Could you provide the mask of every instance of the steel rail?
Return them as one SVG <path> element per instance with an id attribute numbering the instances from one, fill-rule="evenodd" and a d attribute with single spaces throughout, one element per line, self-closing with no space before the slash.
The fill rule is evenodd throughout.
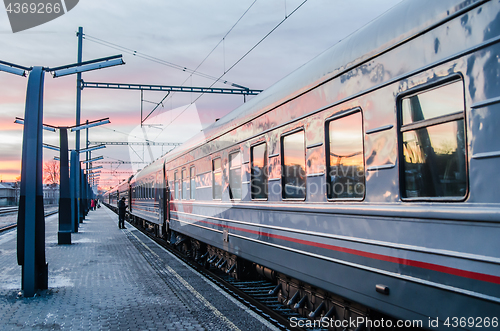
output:
<path id="1" fill-rule="evenodd" d="M 17 223 L 14 223 L 0 228 L 0 233 L 4 232 L 17 227 Z M 45 217 L 51 216 L 52 215 L 58 213 L 58 210 L 56 210 L 45 214 Z M 16 209 L 17 211 L 17 206 Z"/>
<path id="2" fill-rule="evenodd" d="M 291 327 L 288 319 L 274 310 L 239 288 L 232 282 L 227 281 L 215 273 L 188 258 L 180 252 L 171 247 L 168 243 L 161 239 L 156 237 L 144 229 L 141 228 L 130 222 L 128 223 L 135 228 L 162 247 L 171 253 L 215 284 L 252 311 L 266 320 L 281 330 L 292 331 L 305 331 L 305 329 L 297 327 Z M 116 209 L 106 204 L 104 205 L 116 214 Z"/>

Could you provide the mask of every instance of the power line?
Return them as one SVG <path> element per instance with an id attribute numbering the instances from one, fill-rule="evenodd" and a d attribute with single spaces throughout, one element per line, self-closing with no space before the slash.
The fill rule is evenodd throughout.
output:
<path id="1" fill-rule="evenodd" d="M 197 71 L 198 67 L 194 70 L 190 69 L 186 67 L 175 64 L 171 62 L 154 57 L 113 43 L 85 34 L 85 39 L 92 42 L 108 47 L 125 52 L 134 56 L 159 64 L 163 65 L 195 75 L 212 80 L 216 80 L 221 83 L 239 88 L 247 88 L 240 85 L 226 80 L 218 79 L 217 77 L 202 73 Z"/>
<path id="2" fill-rule="evenodd" d="M 115 89 L 122 89 L 135 90 L 179 92 L 200 93 L 232 94 L 233 95 L 258 95 L 262 90 L 241 89 L 221 88 L 212 88 L 213 83 L 210 88 L 200 87 L 190 87 L 182 86 L 162 85 L 137 84 L 123 83 L 116 83 L 94 82 L 86 82 L 82 80 L 81 83 L 81 88 L 92 88 Z M 161 104 L 164 100 L 157 104 Z"/>
<path id="3" fill-rule="evenodd" d="M 181 144 L 182 143 L 162 142 L 155 142 L 151 141 L 141 142 L 120 142 L 116 141 L 112 142 L 99 142 L 89 141 L 89 144 L 96 145 L 94 144 L 101 145 L 125 145 L 129 146 L 133 145 L 146 146 L 180 146 Z"/>
<path id="4" fill-rule="evenodd" d="M 97 161 L 92 163 L 103 164 L 148 164 L 151 162 L 135 161 Z"/>
<path id="5" fill-rule="evenodd" d="M 129 171 L 101 171 L 101 174 L 124 174 L 135 173 L 135 172 L 131 170 Z"/>
<path id="6" fill-rule="evenodd" d="M 127 53 L 132 55 L 138 57 L 163 65 L 177 69 L 186 72 L 190 73 L 190 77 L 196 75 L 229 85 L 233 86 L 237 88 L 249 89 L 245 87 L 222 79 L 214 76 L 198 72 L 198 70 L 201 66 L 225 39 L 253 6 L 257 0 L 254 0 L 253 2 L 226 33 L 222 38 L 194 70 L 189 69 L 186 67 L 175 64 L 137 51 L 93 36 L 84 33 L 84 38 L 92 42 Z M 188 81 L 189 77 L 181 84 L 183 85 Z M 224 68 L 225 74 L 227 72 Z"/>
<path id="7" fill-rule="evenodd" d="M 241 16 L 229 30 L 224 36 L 217 44 L 201 62 L 196 68 L 195 71 L 200 67 L 215 50 L 221 43 L 225 41 L 225 39 L 229 34 L 236 26 L 247 13 L 252 7 L 256 2 L 258 0 L 254 0 L 254 1 Z M 184 84 L 187 80 L 183 83 Z"/>
<path id="8" fill-rule="evenodd" d="M 285 21 L 298 10 L 301 6 L 305 4 L 308 0 L 304 0 L 300 5 L 296 7 L 293 11 L 280 22 L 268 33 L 258 42 L 248 51 L 238 60 L 222 75 L 217 79 L 220 79 L 229 71 L 233 68 L 242 60 L 252 51 L 263 41 L 273 32 Z M 215 81 L 212 85 L 212 87 L 215 83 Z"/>
<path id="9" fill-rule="evenodd" d="M 209 86 L 211 87 L 232 69 L 252 51 L 263 41 L 283 23 L 290 17 L 309 0 L 304 0 L 301 4 L 296 7 L 290 14 L 286 16 L 268 33 L 259 41 L 248 51 L 239 59 L 226 71 L 216 80 Z M 189 106 L 187 106 L 184 110 L 177 115 L 173 120 L 164 127 L 163 127 L 162 131 L 168 127 L 171 124 L 189 108 Z M 193 101 L 190 103 L 192 104 L 195 102 L 205 94 L 203 93 L 202 93 Z"/>
<path id="10" fill-rule="evenodd" d="M 89 35 L 85 35 L 86 39 L 91 38 L 87 40 L 109 47 L 126 52 L 135 56 L 161 64 L 190 73 L 190 77 L 195 74 L 207 78 L 214 80 L 209 89 L 218 82 L 222 82 L 225 84 L 230 84 L 233 86 L 241 88 L 246 88 L 244 87 L 221 79 L 238 64 L 251 52 L 259 45 L 272 33 L 309 0 L 305 0 L 300 4 L 287 16 L 285 8 L 285 17 L 269 32 L 232 65 L 226 70 L 218 78 L 213 76 L 208 75 L 196 72 L 197 70 L 213 52 L 234 28 L 246 14 L 255 3 L 255 0 L 219 42 L 194 70 L 160 59 L 136 51 Z M 194 103 L 206 93 L 202 93 L 193 101 L 171 121 L 167 125 L 163 127 L 158 135 L 169 126 L 187 110 L 191 104 Z M 182 83 L 183 86 L 189 77 Z M 115 130 L 111 131 L 120 132 Z M 128 134 L 122 133 L 124 134 L 128 136 Z"/>
<path id="11" fill-rule="evenodd" d="M 248 12 L 253 6 L 256 2 L 258 0 L 254 0 L 254 1 L 233 25 L 223 37 L 208 54 L 200 63 L 195 69 L 195 73 L 200 67 L 217 48 L 220 44 L 221 42 L 224 43 L 225 39 L 241 20 Z M 169 125 L 182 114 L 185 110 L 189 108 L 189 106 L 188 106 L 173 120 L 166 126 L 168 126 Z M 225 69 L 225 49 L 223 50 L 224 60 L 224 74 L 228 72 Z M 188 78 L 187 77 L 181 85 L 183 86 L 192 76 L 192 73 Z M 204 93 L 200 94 L 193 102 L 192 100 L 190 104 L 192 104 L 201 97 Z M 218 80 L 217 77 L 215 82 L 211 84 L 210 88 L 214 85 L 216 81 L 220 81 L 220 77 Z M 162 133 L 165 128 L 163 128 L 157 136 L 157 137 Z M 172 95 L 171 98 L 173 97 Z"/>
<path id="12" fill-rule="evenodd" d="M 102 129 L 104 129 L 112 131 L 118 133 L 120 133 L 129 137 L 133 137 L 139 139 L 143 139 L 147 142 L 153 143 L 155 142 L 147 139 L 146 139 L 135 136 L 130 134 L 131 133 L 126 133 L 118 130 L 112 129 L 106 127 L 102 127 Z"/>

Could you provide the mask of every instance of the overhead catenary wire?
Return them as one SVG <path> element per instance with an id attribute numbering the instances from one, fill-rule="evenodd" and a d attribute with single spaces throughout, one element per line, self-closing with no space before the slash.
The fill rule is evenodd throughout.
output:
<path id="1" fill-rule="evenodd" d="M 208 58 L 217 48 L 221 43 L 225 42 L 225 40 L 227 37 L 241 20 L 248 12 L 253 6 L 256 2 L 258 0 L 254 0 L 253 2 L 240 17 L 233 25 L 228 31 L 222 38 L 208 54 L 200 63 L 195 69 L 196 72 L 201 66 Z"/>
<path id="2" fill-rule="evenodd" d="M 186 67 L 182 66 L 145 54 L 141 53 L 129 48 L 109 42 L 99 38 L 86 34 L 83 36 L 86 40 L 130 54 L 153 62 L 181 70 L 185 72 L 190 72 L 190 76 L 180 85 L 183 86 L 191 78 L 192 82 L 192 76 L 195 75 L 213 80 L 238 88 L 249 89 L 241 85 L 235 83 L 202 73 L 198 72 L 198 70 L 201 66 L 225 39 L 254 5 L 257 0 L 254 0 L 223 37 L 208 54 L 198 65 L 194 70 L 189 69 Z M 164 131 L 162 129 L 155 139 Z M 148 116 L 157 108 L 159 104 L 158 104 Z M 171 96 L 170 100 L 172 100 L 174 92 Z M 194 102 L 192 99 L 191 104 Z M 225 65 L 225 59 L 224 61 L 224 67 Z M 167 97 L 167 95 L 162 101 Z M 116 132 L 120 132 L 115 130 L 114 130 Z M 225 57 L 225 50 L 224 55 Z"/>
<path id="3" fill-rule="evenodd" d="M 104 127 L 101 128 L 104 129 L 118 133 L 125 135 L 129 137 L 138 138 L 136 139 L 146 140 L 144 141 L 148 142 L 154 143 L 154 141 L 146 139 L 147 138 L 141 138 L 134 135 L 117 130 Z"/>
<path id="4" fill-rule="evenodd" d="M 178 65 L 168 61 L 151 56 L 123 46 L 118 45 L 90 35 L 84 34 L 84 39 L 110 48 L 115 49 L 128 54 L 163 65 L 195 75 L 212 80 L 219 78 L 213 76 L 203 73 L 197 71 L 199 66 L 195 69 L 190 69 L 184 66 Z M 244 86 L 225 80 L 219 79 L 218 82 L 235 87 L 241 88 Z"/>
<path id="5" fill-rule="evenodd" d="M 226 84 L 234 84 L 222 79 L 225 75 L 237 65 L 267 38 L 271 34 L 308 1 L 309 0 L 305 0 L 301 3 L 292 11 L 287 16 L 285 12 L 285 17 L 262 38 L 243 55 L 218 77 L 208 75 L 197 72 L 199 68 L 220 44 L 234 28 L 246 14 L 256 2 L 258 0 L 255 0 L 218 43 L 194 70 L 165 61 L 136 51 L 89 35 L 85 35 L 86 39 L 108 47 L 114 48 L 145 59 L 190 73 L 190 76 L 181 84 L 183 85 L 195 74 L 203 77 L 212 79 L 213 81 L 209 88 L 214 86 L 218 82 L 223 82 Z M 202 97 L 206 93 L 201 93 L 174 118 L 165 126 L 161 130 L 158 136 L 178 118 L 194 103 Z M 110 130 L 124 134 L 128 136 L 130 135 L 116 130 Z M 236 87 L 242 88 L 242 86 L 235 84 Z"/>
<path id="6" fill-rule="evenodd" d="M 262 38 L 252 47 L 230 67 L 210 85 L 209 89 L 214 85 L 225 75 L 239 63 L 251 52 L 260 44 L 272 33 L 280 26 L 289 18 L 300 8 L 309 0 L 305 0 L 295 8 L 290 14 L 285 16 L 275 27 Z M 202 93 L 193 101 L 192 101 L 190 105 L 186 106 L 184 110 L 183 110 L 171 121 L 167 125 L 162 128 L 162 131 L 166 129 L 189 108 L 189 106 L 195 102 L 206 93 Z"/>
<path id="7" fill-rule="evenodd" d="M 219 46 L 223 42 L 223 56 L 224 74 L 227 73 L 225 66 L 225 40 L 232 31 L 243 18 L 249 11 L 258 0 L 254 0 L 250 5 L 221 39 L 214 47 L 205 57 L 195 69 L 195 73 Z M 188 106 L 176 117 L 170 122 L 167 126 L 169 125 L 182 114 L 184 111 L 190 107 Z M 192 74 L 188 77 L 187 77 L 181 85 L 182 86 L 191 78 L 192 80 Z M 204 93 L 203 93 L 193 101 L 192 99 L 190 105 L 197 101 Z M 212 87 L 214 83 L 220 81 L 221 78 L 214 78 L 217 80 L 209 86 Z M 161 134 L 166 127 L 163 127 L 155 139 Z M 170 100 L 173 100 L 173 95 L 171 95 Z M 239 87 L 243 86 L 235 85 Z"/>

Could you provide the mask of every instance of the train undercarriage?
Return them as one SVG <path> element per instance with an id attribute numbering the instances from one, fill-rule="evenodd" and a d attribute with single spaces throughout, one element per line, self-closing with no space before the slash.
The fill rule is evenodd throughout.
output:
<path id="1" fill-rule="evenodd" d="M 281 304 L 301 316 L 300 320 L 290 320 L 292 326 L 302 326 L 307 329 L 314 329 L 343 331 L 380 330 L 421 330 L 421 328 L 411 327 L 396 327 L 396 320 L 389 316 L 339 296 L 275 271 L 269 268 L 244 259 L 221 249 L 207 244 L 200 241 L 131 215 L 127 215 L 128 221 L 156 237 L 163 239 L 183 255 L 208 269 L 215 270 L 241 281 L 249 281 L 259 279 L 265 279 L 270 281 L 276 286 L 267 293 L 276 297 Z M 376 325 L 382 320 L 392 322 L 383 324 L 393 326 L 389 328 Z"/>

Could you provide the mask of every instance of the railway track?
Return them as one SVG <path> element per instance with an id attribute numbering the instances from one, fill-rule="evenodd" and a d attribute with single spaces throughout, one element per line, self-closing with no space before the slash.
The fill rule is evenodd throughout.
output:
<path id="1" fill-rule="evenodd" d="M 187 257 L 163 240 L 156 237 L 148 231 L 130 222 L 130 224 L 161 246 L 210 280 L 253 311 L 264 318 L 277 327 L 282 330 L 322 331 L 328 329 L 318 328 L 307 328 L 291 327 L 289 319 L 293 317 L 295 321 L 303 320 L 307 320 L 286 306 L 279 302 L 275 293 L 276 289 L 276 284 L 264 279 L 239 281 L 233 278 L 211 265 L 208 268 L 198 263 Z"/>
<path id="2" fill-rule="evenodd" d="M 0 227 L 0 233 L 4 232 L 17 227 L 17 223 L 13 223 L 5 226 Z M 3 207 L 1 211 L 0 209 L 0 214 L 10 213 L 15 212 L 17 212 L 17 207 L 11 207 L 16 209 L 13 211 L 4 212 L 5 209 Z M 45 212 L 45 217 L 50 216 L 59 212 L 57 210 L 46 213 Z"/>
<path id="3" fill-rule="evenodd" d="M 369 315 L 364 315 L 365 323 L 350 323 L 357 318 L 350 319 L 346 314 L 351 310 L 360 309 L 356 306 L 343 306 L 345 315 L 332 315 L 330 310 L 321 318 L 306 318 L 294 309 L 300 308 L 300 302 L 295 301 L 297 295 L 282 302 L 278 300 L 278 294 L 282 289 L 273 281 L 274 277 L 267 278 L 262 273 L 256 272 L 264 277 L 239 280 L 234 278 L 227 274 L 231 269 L 225 272 L 221 269 L 227 261 L 222 258 L 218 261 L 217 253 L 210 258 L 208 251 L 194 259 L 187 255 L 191 255 L 192 251 L 186 255 L 178 249 L 178 243 L 182 243 L 182 239 L 174 244 L 170 244 L 163 239 L 156 237 L 154 229 L 141 227 L 142 221 L 135 222 L 129 221 L 130 225 L 134 227 L 159 245 L 207 278 L 227 293 L 257 314 L 262 317 L 281 330 L 326 331 L 331 330 L 354 331 L 363 331 L 367 330 L 378 331 L 392 330 L 423 331 L 422 327 L 414 326 L 397 326 L 397 319 L 374 310 L 371 310 Z M 388 327 L 376 325 L 377 321 L 391 321 Z M 108 208 L 116 214 L 118 209 L 105 204 Z M 367 320 L 374 321 L 374 326 L 366 326 Z M 248 273 L 243 277 L 249 277 Z"/>
<path id="4" fill-rule="evenodd" d="M 5 214 L 16 212 L 17 212 L 18 208 L 17 206 L 13 207 L 8 207 L 0 208 L 0 215 Z"/>

